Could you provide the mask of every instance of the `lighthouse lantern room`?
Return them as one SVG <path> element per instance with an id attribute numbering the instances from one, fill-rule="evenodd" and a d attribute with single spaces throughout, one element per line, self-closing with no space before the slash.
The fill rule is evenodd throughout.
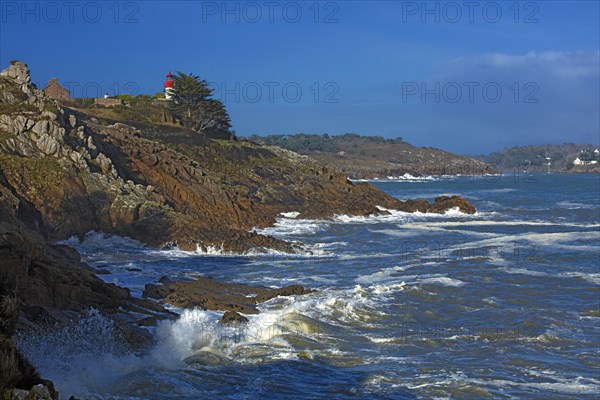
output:
<path id="1" fill-rule="evenodd" d="M 166 76 L 166 80 L 164 85 L 164 89 L 165 97 L 168 101 L 172 99 L 173 85 L 173 76 L 170 71 Z"/>

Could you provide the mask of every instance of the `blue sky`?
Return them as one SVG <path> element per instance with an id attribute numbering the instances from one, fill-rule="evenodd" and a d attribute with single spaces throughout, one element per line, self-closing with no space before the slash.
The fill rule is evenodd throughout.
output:
<path id="1" fill-rule="evenodd" d="M 235 131 L 240 135 L 290 133 L 354 133 L 400 137 L 415 145 L 436 147 L 460 153 L 486 153 L 515 145 L 574 142 L 599 144 L 600 138 L 600 10 L 598 1 L 538 1 L 534 2 L 474 1 L 441 2 L 403 1 L 258 1 L 254 2 L 190 1 L 1 1 L 0 6 L 0 63 L 4 68 L 12 58 L 28 63 L 35 83 L 43 87 L 52 76 L 69 86 L 74 97 L 94 96 L 103 93 L 153 93 L 160 91 L 167 71 L 191 72 L 210 82 L 230 111 Z"/>

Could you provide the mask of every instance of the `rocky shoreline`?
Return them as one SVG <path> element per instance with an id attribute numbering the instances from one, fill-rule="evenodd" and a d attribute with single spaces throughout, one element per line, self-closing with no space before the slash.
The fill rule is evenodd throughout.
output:
<path id="1" fill-rule="evenodd" d="M 68 108 L 45 96 L 32 85 L 28 67 L 20 62 L 13 62 L 0 75 L 0 291 L 1 304 L 16 304 L 0 310 L 4 326 L 0 338 L 0 394 L 3 398 L 56 399 L 57 394 L 50 382 L 43 381 L 9 340 L 14 325 L 20 332 L 71 323 L 92 307 L 112 319 L 133 349 L 145 349 L 153 340 L 143 327 L 178 317 L 162 305 L 224 311 L 222 323 L 244 323 L 243 314 L 258 313 L 257 305 L 276 296 L 311 294 L 311 289 L 295 286 L 276 289 L 218 282 L 205 278 L 190 282 L 172 282 L 164 278 L 159 285 L 147 284 L 143 299 L 133 297 L 129 290 L 105 282 L 96 275 L 101 272 L 86 265 L 75 249 L 55 243 L 73 236 L 81 238 L 90 231 L 130 237 L 152 247 L 178 246 L 182 250 L 204 250 L 214 246 L 228 252 L 241 253 L 254 249 L 272 249 L 293 254 L 296 244 L 253 232 L 253 227 L 270 227 L 281 213 L 296 211 L 300 218 L 329 218 L 335 215 L 378 215 L 393 210 L 441 213 L 456 208 L 465 213 L 475 213 L 475 207 L 459 196 L 436 198 L 432 204 L 422 199 L 402 201 L 387 195 L 367 183 L 353 183 L 344 175 L 309 158 L 281 149 L 232 140 L 218 140 L 174 126 L 135 127 L 124 123 L 99 119 L 80 110 Z M 172 134 L 155 137 L 163 128 Z"/>

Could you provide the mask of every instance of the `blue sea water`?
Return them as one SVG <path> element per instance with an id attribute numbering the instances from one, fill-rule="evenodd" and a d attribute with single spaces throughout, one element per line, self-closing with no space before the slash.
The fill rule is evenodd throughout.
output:
<path id="1" fill-rule="evenodd" d="M 46 378 L 53 380 L 62 394 L 90 398 L 141 399 L 482 399 L 596 399 L 600 393 L 600 183 L 598 175 L 544 175 L 540 174 L 388 181 L 374 183 L 383 191 L 402 199 L 458 194 L 470 200 L 479 211 L 473 216 L 452 211 L 444 215 L 400 213 L 368 218 L 339 216 L 331 220 L 313 221 L 282 217 L 276 226 L 260 231 L 304 244 L 303 252 L 295 256 L 272 253 L 243 256 L 189 253 L 148 249 L 129 239 L 90 234 L 83 243 L 67 241 L 79 249 L 87 263 L 113 272 L 101 278 L 129 288 L 139 297 L 145 283 L 155 283 L 162 275 L 181 280 L 207 275 L 218 280 L 278 286 L 300 284 L 319 290 L 311 295 L 274 299 L 260 306 L 261 311 L 244 328 L 220 327 L 217 323 L 221 313 L 198 310 L 182 310 L 180 319 L 151 328 L 158 344 L 142 354 L 125 351 L 110 322 L 94 311 L 75 327 L 39 338 L 22 338 L 21 346 Z"/>

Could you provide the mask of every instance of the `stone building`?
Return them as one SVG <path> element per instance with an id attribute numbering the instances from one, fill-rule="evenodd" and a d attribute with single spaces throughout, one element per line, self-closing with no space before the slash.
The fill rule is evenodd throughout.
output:
<path id="1" fill-rule="evenodd" d="M 48 83 L 48 84 L 43 90 L 44 94 L 47 96 L 57 100 L 69 100 L 70 96 L 70 92 L 59 84 L 57 78 L 52 78 Z"/>

